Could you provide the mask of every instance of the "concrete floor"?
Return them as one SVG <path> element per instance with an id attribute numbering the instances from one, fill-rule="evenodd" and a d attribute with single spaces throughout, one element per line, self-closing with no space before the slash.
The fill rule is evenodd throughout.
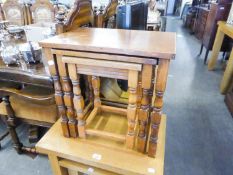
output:
<path id="1" fill-rule="evenodd" d="M 219 92 L 219 84 L 223 73 L 221 69 L 213 72 L 208 72 L 206 65 L 203 65 L 203 55 L 199 58 L 196 56 L 200 48 L 200 43 L 184 29 L 181 26 L 181 21 L 175 18 L 169 17 L 167 26 L 168 31 L 177 32 L 177 55 L 175 60 L 171 64 L 168 81 L 167 89 L 165 97 L 165 105 L 164 112 L 168 115 L 167 128 L 165 166 L 165 175 L 233 175 L 233 120 L 228 111 L 223 101 L 224 97 Z M 52 175 L 51 170 L 47 158 L 43 156 L 38 156 L 34 159 L 25 155 L 19 155 L 12 149 L 9 137 L 2 142 L 3 149 L 0 153 L 0 175 Z M 25 125 L 18 129 L 20 136 L 25 137 L 26 130 Z M 0 132 L 4 127 L 0 125 Z"/>

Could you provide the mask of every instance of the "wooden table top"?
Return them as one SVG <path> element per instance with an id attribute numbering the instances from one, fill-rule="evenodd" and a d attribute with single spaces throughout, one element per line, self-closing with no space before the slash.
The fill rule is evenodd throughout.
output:
<path id="1" fill-rule="evenodd" d="M 53 83 L 48 70 L 47 72 L 46 69 L 42 63 L 32 65 L 28 65 L 24 68 L 20 66 L 16 65 L 10 66 L 6 66 L 3 62 L 1 58 L 0 59 L 0 80 L 17 82 L 18 83 L 22 83 L 34 85 L 39 86 L 43 86 L 52 88 L 53 87 Z"/>
<path id="2" fill-rule="evenodd" d="M 150 175 L 154 174 L 159 175 L 163 175 L 164 167 L 165 142 L 166 130 L 166 117 L 167 116 L 163 115 L 161 121 L 158 138 L 159 137 L 157 150 L 156 154 L 156 158 L 151 158 L 144 154 L 134 151 L 127 149 L 119 148 L 117 145 L 120 143 L 111 146 L 107 145 L 103 146 L 103 142 L 106 142 L 106 140 L 100 139 L 93 140 L 88 138 L 86 140 L 78 138 L 67 138 L 63 136 L 61 127 L 60 120 L 57 121 L 36 145 L 37 151 L 44 154 L 50 154 L 66 159 L 78 162 L 87 165 L 122 174 L 141 175 Z M 93 158 L 93 155 L 100 155 L 101 159 L 97 160 Z"/>
<path id="3" fill-rule="evenodd" d="M 218 24 L 219 27 L 222 32 L 232 38 L 233 38 L 233 25 L 228 24 L 224 21 L 219 21 Z"/>
<path id="4" fill-rule="evenodd" d="M 58 49 L 76 50 L 83 51 L 101 52 L 102 53 L 118 54 L 136 56 L 157 58 L 166 59 L 171 59 L 175 57 L 176 51 L 176 34 L 168 32 L 143 31 L 133 30 L 111 29 L 93 28 L 81 28 L 70 32 L 64 33 L 54 37 L 41 41 L 40 44 L 43 47 Z"/>

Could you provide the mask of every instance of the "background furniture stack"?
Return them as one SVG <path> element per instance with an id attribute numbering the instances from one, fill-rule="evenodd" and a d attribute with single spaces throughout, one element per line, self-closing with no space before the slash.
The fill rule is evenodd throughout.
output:
<path id="1" fill-rule="evenodd" d="M 202 40 L 202 44 L 200 53 L 200 55 L 204 46 L 206 50 L 205 58 L 204 59 L 204 63 L 208 62 L 207 61 L 209 51 L 212 50 L 212 49 L 217 31 L 217 22 L 220 21 L 226 21 L 228 17 L 230 10 L 232 1 L 223 1 L 225 2 L 220 1 L 217 3 L 211 3 L 210 5 L 210 9 L 206 23 L 204 30 L 203 36 L 201 42 Z M 225 39 L 222 46 L 221 51 L 225 52 L 230 51 L 231 47 L 231 42 L 229 38 L 225 38 Z"/>
<path id="2" fill-rule="evenodd" d="M 232 0 L 219 0 L 218 2 L 214 3 L 208 3 L 208 1 L 203 1 L 199 3 L 196 2 L 198 1 L 193 1 L 192 5 L 189 9 L 184 22 L 185 26 L 190 28 L 191 30 L 195 35 L 201 42 L 201 47 L 199 55 L 200 56 L 202 52 L 204 47 L 205 47 L 206 51 L 204 59 L 204 63 L 208 62 L 207 61 L 208 55 L 210 50 L 212 50 L 213 45 L 217 30 L 217 22 L 220 21 L 226 21 L 229 14 L 230 8 L 231 8 Z M 225 38 L 223 46 L 222 45 L 221 51 L 226 52 L 230 50 L 231 46 L 231 42 L 229 38 Z"/>
<path id="3" fill-rule="evenodd" d="M 202 40 L 203 38 L 203 36 L 207 20 L 209 12 L 208 6 L 196 6 L 197 11 L 196 18 L 194 25 L 193 30 L 194 33 L 197 38 L 197 39 Z"/>

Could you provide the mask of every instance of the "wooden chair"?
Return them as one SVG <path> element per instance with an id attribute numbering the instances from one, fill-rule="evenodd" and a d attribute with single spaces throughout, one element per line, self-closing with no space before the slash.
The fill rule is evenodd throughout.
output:
<path id="1" fill-rule="evenodd" d="M 20 141 L 16 131 L 16 128 L 19 122 L 25 122 L 29 124 L 38 126 L 49 127 L 56 122 L 58 116 L 54 98 L 54 93 L 53 89 L 45 88 L 43 87 L 27 86 L 23 88 L 20 84 L 13 84 L 8 82 L 4 82 L 0 81 L 0 98 L 2 99 L 0 105 L 0 114 L 7 117 L 7 123 L 10 134 L 12 139 L 13 146 L 19 154 L 25 151 L 36 153 L 35 149 L 24 146 Z"/>
<path id="2" fill-rule="evenodd" d="M 115 28 L 116 26 L 116 12 L 118 4 L 118 0 L 111 0 L 108 5 L 105 9 L 106 10 L 100 9 L 99 12 L 96 12 L 95 17 L 95 26 L 101 28 L 105 27 L 106 29 L 108 26 L 108 24 L 111 18 L 113 18 L 113 24 L 112 28 Z"/>
<path id="3" fill-rule="evenodd" d="M 94 23 L 94 17 L 92 8 L 92 4 L 90 0 L 76 0 L 65 21 L 64 13 L 59 13 L 57 17 L 58 22 L 56 26 L 56 30 L 57 34 L 59 34 L 76 29 L 83 26 L 87 26 L 92 27 Z"/>
<path id="4" fill-rule="evenodd" d="M 54 22 L 55 20 L 55 10 L 56 10 L 54 5 L 48 0 L 36 0 L 36 1 L 30 8 L 30 10 L 32 14 L 32 19 L 31 23 L 35 23 L 48 22 Z"/>
<path id="5" fill-rule="evenodd" d="M 18 1 L 14 0 L 8 0 L 3 4 L 3 8 L 2 6 L 4 13 L 4 19 L 9 21 L 10 23 L 10 24 L 14 25 L 18 25 L 20 26 L 25 25 L 25 6 L 18 3 Z"/>

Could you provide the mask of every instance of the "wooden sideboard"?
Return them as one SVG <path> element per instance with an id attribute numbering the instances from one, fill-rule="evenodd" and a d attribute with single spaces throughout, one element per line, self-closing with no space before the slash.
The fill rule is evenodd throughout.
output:
<path id="1" fill-rule="evenodd" d="M 3 63 L 1 59 L 0 60 L 0 80 L 13 82 L 18 83 L 28 84 L 36 86 L 40 86 L 49 88 L 53 88 L 53 82 L 50 76 L 48 68 L 46 72 L 46 67 L 42 64 L 44 63 L 28 65 L 27 64 L 24 68 L 19 65 L 7 66 Z"/>
<path id="2" fill-rule="evenodd" d="M 196 7 L 197 11 L 194 27 L 193 31 L 194 31 L 195 36 L 200 40 L 202 40 L 204 33 L 207 20 L 209 12 L 209 9 L 206 7 L 198 6 Z"/>
<path id="3" fill-rule="evenodd" d="M 209 13 L 205 27 L 203 36 L 201 49 L 200 53 L 200 55 L 204 46 L 206 50 L 205 58 L 204 59 L 204 63 L 208 62 L 207 61 L 209 51 L 213 49 L 212 48 L 214 43 L 214 41 L 217 31 L 217 22 L 220 21 L 226 21 L 228 17 L 231 6 L 231 4 L 229 3 L 227 4 L 213 3 L 210 5 L 210 9 Z M 221 50 L 221 51 L 225 52 L 230 50 L 231 49 L 229 43 L 230 45 L 230 39 L 226 37 L 225 37 Z"/>

